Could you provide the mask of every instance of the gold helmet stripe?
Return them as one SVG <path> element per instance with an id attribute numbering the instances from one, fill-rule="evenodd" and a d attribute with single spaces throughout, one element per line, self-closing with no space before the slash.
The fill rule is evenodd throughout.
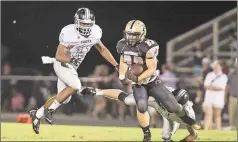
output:
<path id="1" fill-rule="evenodd" d="M 132 29 L 132 28 L 134 24 L 137 20 L 134 20 L 131 25 L 130 29 Z"/>

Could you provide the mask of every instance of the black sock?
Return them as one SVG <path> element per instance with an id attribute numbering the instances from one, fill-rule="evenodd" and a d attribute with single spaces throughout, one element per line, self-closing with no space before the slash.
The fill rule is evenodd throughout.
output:
<path id="1" fill-rule="evenodd" d="M 149 125 L 145 127 L 143 127 L 141 126 L 142 129 L 144 134 L 147 133 L 151 134 L 150 133 L 150 125 Z"/>
<path id="2" fill-rule="evenodd" d="M 195 120 L 191 118 L 185 114 L 184 116 L 180 117 L 184 122 L 185 123 L 191 126 L 194 122 Z"/>
<path id="3" fill-rule="evenodd" d="M 125 98 L 129 95 L 124 92 L 122 92 L 118 95 L 118 99 L 123 102 L 124 102 Z"/>

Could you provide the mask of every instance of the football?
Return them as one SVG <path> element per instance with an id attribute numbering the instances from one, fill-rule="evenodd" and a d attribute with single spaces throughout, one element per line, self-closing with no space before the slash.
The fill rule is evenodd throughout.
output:
<path id="1" fill-rule="evenodd" d="M 127 74 L 132 74 L 138 77 L 139 76 L 148 68 L 144 65 L 138 64 L 134 64 L 134 66 L 133 64 L 129 70 L 128 70 Z"/>

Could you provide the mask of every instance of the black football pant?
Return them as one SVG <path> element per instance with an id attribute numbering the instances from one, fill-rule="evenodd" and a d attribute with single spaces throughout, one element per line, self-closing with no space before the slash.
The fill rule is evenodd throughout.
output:
<path id="1" fill-rule="evenodd" d="M 156 79 L 156 80 L 148 84 L 144 85 L 133 85 L 133 92 L 137 107 L 139 112 L 142 113 L 146 112 L 148 109 L 148 97 L 150 96 L 154 97 L 157 103 L 161 103 L 169 112 L 174 113 L 175 113 L 180 116 L 181 111 L 182 113 L 182 109 L 181 105 L 178 104 L 176 99 L 172 93 L 163 85 L 159 79 Z"/>

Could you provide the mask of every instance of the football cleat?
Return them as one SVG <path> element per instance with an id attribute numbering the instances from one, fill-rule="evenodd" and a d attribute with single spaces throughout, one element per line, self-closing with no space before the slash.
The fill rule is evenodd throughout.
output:
<path id="1" fill-rule="evenodd" d="M 194 128 L 195 130 L 199 130 L 203 127 L 202 126 L 199 122 L 195 121 L 193 121 L 195 122 L 191 125 L 193 129 Z"/>
<path id="2" fill-rule="evenodd" d="M 30 117 L 32 118 L 32 127 L 35 133 L 38 134 L 39 134 L 40 118 L 39 120 L 36 116 L 36 114 L 37 110 L 32 110 L 28 113 L 30 113 Z"/>
<path id="3" fill-rule="evenodd" d="M 45 120 L 47 123 L 52 125 L 53 123 L 53 118 L 54 110 L 52 109 L 46 109 L 45 112 Z"/>
<path id="4" fill-rule="evenodd" d="M 150 142 L 151 140 L 151 134 L 149 132 L 145 132 L 147 133 L 144 133 L 144 137 L 143 142 Z"/>

